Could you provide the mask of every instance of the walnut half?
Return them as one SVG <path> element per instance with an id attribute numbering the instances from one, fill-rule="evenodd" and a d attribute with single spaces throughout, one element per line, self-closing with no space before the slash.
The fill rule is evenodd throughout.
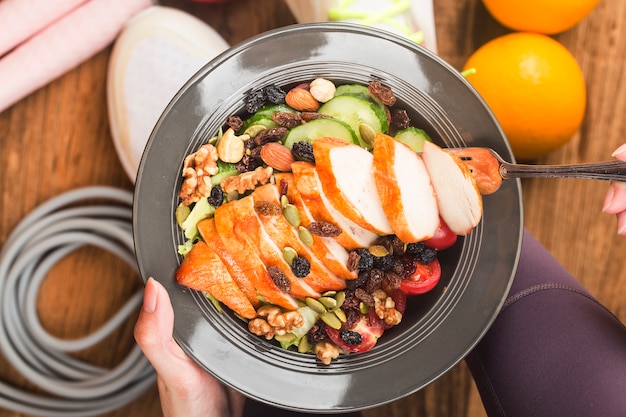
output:
<path id="1" fill-rule="evenodd" d="M 206 196 L 210 195 L 211 187 L 210 177 L 218 172 L 217 162 L 218 158 L 217 149 L 211 144 L 205 144 L 198 149 L 195 153 L 189 155 L 185 158 L 182 173 L 184 179 L 179 194 L 183 204 L 188 206 Z"/>
<path id="2" fill-rule="evenodd" d="M 396 325 L 400 323 L 402 319 L 402 314 L 395 307 L 395 303 L 393 299 L 385 293 L 385 291 L 381 289 L 372 292 L 374 300 L 375 311 L 378 317 L 384 321 L 388 325 Z"/>
<path id="3" fill-rule="evenodd" d="M 304 324 L 304 320 L 302 316 L 299 312 L 295 311 L 282 312 L 280 308 L 275 306 L 266 305 L 259 308 L 257 312 L 258 317 L 250 321 L 248 324 L 249 331 L 259 336 L 263 336 L 268 340 L 277 335 L 283 335 Z"/>

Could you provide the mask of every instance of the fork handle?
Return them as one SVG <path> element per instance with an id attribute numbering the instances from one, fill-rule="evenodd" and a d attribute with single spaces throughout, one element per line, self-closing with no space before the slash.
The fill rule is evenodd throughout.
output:
<path id="1" fill-rule="evenodd" d="M 617 181 L 622 182 L 626 181 L 626 162 L 620 161 L 608 161 L 607 162 L 565 165 L 533 165 L 502 163 L 500 166 L 500 173 L 503 179 L 518 178 L 529 178 L 533 177 L 546 178 L 555 178 L 559 177 L 588 179 Z"/>

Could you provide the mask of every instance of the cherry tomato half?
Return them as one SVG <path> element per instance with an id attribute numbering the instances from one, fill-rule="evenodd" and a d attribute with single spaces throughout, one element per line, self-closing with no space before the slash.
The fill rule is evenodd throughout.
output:
<path id="1" fill-rule="evenodd" d="M 439 260 L 435 259 L 426 264 L 418 262 L 416 272 L 407 278 L 402 280 L 400 287 L 401 291 L 408 295 L 414 295 L 426 293 L 434 288 L 440 280 L 441 274 L 441 268 Z"/>
<path id="2" fill-rule="evenodd" d="M 451 231 L 447 224 L 442 220 L 440 220 L 440 227 L 430 239 L 424 241 L 424 244 L 431 249 L 440 250 L 446 249 L 452 246 L 456 243 L 457 239 L 457 235 Z"/>
<path id="3" fill-rule="evenodd" d="M 375 346 L 378 339 L 383 333 L 385 329 L 384 322 L 375 314 L 373 307 L 368 313 L 360 317 L 359 321 L 351 329 L 336 329 L 326 326 L 325 331 L 329 338 L 340 348 L 349 352 L 364 352 L 370 350 Z M 342 338 L 342 331 L 349 332 Z"/>

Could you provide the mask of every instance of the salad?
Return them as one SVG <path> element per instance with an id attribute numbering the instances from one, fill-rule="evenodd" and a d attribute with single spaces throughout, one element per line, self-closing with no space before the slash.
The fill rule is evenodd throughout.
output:
<path id="1" fill-rule="evenodd" d="M 406 110 L 397 105 L 393 92 L 381 82 L 338 85 L 322 77 L 287 88 L 271 85 L 250 92 L 245 99 L 245 114 L 229 116 L 218 133 L 184 160 L 176 219 L 187 240 L 179 248 L 182 260 L 175 278 L 179 284 L 203 292 L 219 309 L 223 304 L 246 322 L 250 332 L 300 353 L 313 353 L 325 365 L 340 355 L 371 350 L 385 331 L 401 323 L 408 297 L 417 296 L 435 289 L 442 272 L 436 253 L 455 244 L 457 236 L 469 233 L 481 219 L 482 202 L 471 173 L 459 157 L 436 146 L 422 129 L 413 126 Z"/>

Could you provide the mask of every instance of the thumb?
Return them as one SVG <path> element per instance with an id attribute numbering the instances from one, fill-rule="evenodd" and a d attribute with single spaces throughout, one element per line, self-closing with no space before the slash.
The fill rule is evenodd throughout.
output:
<path id="1" fill-rule="evenodd" d="M 134 335 L 137 342 L 144 354 L 159 374 L 164 376 L 170 373 L 174 362 L 192 362 L 175 341 L 172 336 L 173 332 L 174 315 L 170 299 L 166 289 L 153 278 L 149 278 L 145 285 L 143 305 L 134 329 Z"/>

